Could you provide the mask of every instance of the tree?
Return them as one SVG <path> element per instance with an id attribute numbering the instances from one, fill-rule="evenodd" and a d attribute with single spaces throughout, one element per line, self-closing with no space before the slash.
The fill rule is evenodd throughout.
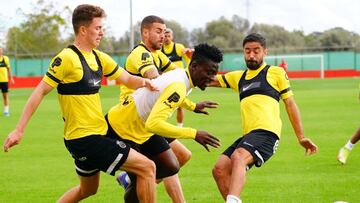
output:
<path id="1" fill-rule="evenodd" d="M 7 50 L 12 52 L 29 54 L 40 53 L 53 53 L 58 51 L 64 46 L 65 40 L 62 40 L 62 32 L 66 32 L 68 28 L 67 26 L 66 19 L 62 17 L 62 13 L 68 14 L 71 13 L 68 7 L 58 10 L 58 8 L 55 4 L 51 2 L 47 3 L 43 0 L 39 0 L 34 5 L 32 10 L 34 13 L 27 14 L 23 13 L 26 19 L 19 27 L 13 27 L 9 29 L 7 36 Z"/>
<path id="2" fill-rule="evenodd" d="M 184 28 L 176 21 L 172 20 L 164 20 L 167 28 L 169 28 L 173 31 L 174 41 L 180 43 L 184 44 L 186 46 L 190 45 L 189 44 L 189 32 Z"/>

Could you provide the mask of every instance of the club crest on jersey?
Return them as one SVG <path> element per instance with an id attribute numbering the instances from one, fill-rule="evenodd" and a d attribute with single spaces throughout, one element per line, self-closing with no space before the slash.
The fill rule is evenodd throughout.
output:
<path id="1" fill-rule="evenodd" d="M 171 108 L 171 103 L 173 102 L 175 103 L 179 101 L 180 97 L 180 95 L 176 92 L 174 92 L 174 93 L 170 95 L 167 99 L 167 101 L 163 101 L 165 102 L 163 103 Z"/>
<path id="2" fill-rule="evenodd" d="M 61 65 L 62 59 L 60 57 L 56 57 L 53 61 L 51 65 L 50 71 L 51 71 L 56 74 L 56 72 L 54 68 Z"/>
<path id="3" fill-rule="evenodd" d="M 148 52 L 144 52 L 146 53 L 142 53 L 141 58 L 141 59 L 144 63 L 148 57 L 149 59 L 150 55 Z"/>

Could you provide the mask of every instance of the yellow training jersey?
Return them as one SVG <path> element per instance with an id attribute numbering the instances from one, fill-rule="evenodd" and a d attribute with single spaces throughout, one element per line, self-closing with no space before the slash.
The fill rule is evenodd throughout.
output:
<path id="1" fill-rule="evenodd" d="M 63 118 L 65 122 L 64 135 L 65 140 L 70 140 L 83 137 L 94 134 L 106 135 L 107 125 L 103 115 L 100 99 L 98 92 L 101 84 L 102 75 L 106 76 L 110 79 L 115 79 L 119 77 L 123 70 L 124 69 L 118 67 L 116 63 L 109 55 L 97 50 L 90 52 L 79 51 L 75 46 L 69 46 L 69 48 L 65 48 L 56 56 L 52 60 L 48 71 L 42 80 L 53 87 L 58 89 L 58 98 L 61 108 Z"/>
<path id="2" fill-rule="evenodd" d="M 285 99 L 294 95 L 290 89 L 290 83 L 284 69 L 274 66 L 267 66 L 264 63 L 258 70 L 235 71 L 222 75 L 217 75 L 217 78 L 220 83 L 221 87 L 231 88 L 239 92 L 240 99 L 240 104 L 243 132 L 245 134 L 257 129 L 261 129 L 270 131 L 276 134 L 280 139 L 282 123 L 280 116 L 279 103 L 279 99 Z M 245 75 L 243 75 L 245 71 Z"/>
<path id="3" fill-rule="evenodd" d="M 3 55 L 3 56 L 0 57 L 0 82 L 8 82 L 8 71 L 10 67 L 10 62 L 8 57 Z"/>
<path id="4" fill-rule="evenodd" d="M 139 76 L 143 77 L 145 72 L 150 69 L 155 68 L 159 71 L 159 74 L 176 68 L 176 65 L 171 62 L 166 55 L 159 50 L 152 52 L 146 48 L 143 42 L 142 42 L 134 48 L 129 55 L 126 60 L 125 64 L 125 68 L 130 74 Z M 120 88 L 121 92 L 120 97 L 120 102 L 124 99 L 126 95 L 131 94 L 135 90 L 130 89 L 123 85 Z"/>
<path id="5" fill-rule="evenodd" d="M 187 67 L 190 62 L 190 59 L 184 54 L 184 50 L 185 48 L 183 44 L 171 42 L 169 45 L 164 44 L 161 50 L 172 62 L 176 64 L 177 67 L 183 68 L 185 67 L 184 65 L 183 58 Z"/>
<path id="6" fill-rule="evenodd" d="M 123 139 L 131 140 L 136 143 L 141 144 L 148 140 L 154 133 L 165 137 L 180 138 L 195 138 L 196 134 L 196 130 L 191 128 L 180 128 L 171 124 L 166 121 L 179 106 L 183 107 L 187 94 L 193 86 L 192 83 L 184 69 L 177 69 L 165 73 L 153 80 L 154 85 L 158 87 L 160 91 L 151 91 L 146 88 L 141 88 L 137 90 L 132 94 L 127 96 L 124 101 L 113 107 L 108 114 L 108 119 L 111 126 L 118 135 Z"/>

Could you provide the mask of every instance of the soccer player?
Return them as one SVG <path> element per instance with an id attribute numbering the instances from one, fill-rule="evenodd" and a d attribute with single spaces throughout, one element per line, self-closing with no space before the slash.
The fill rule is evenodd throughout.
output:
<path id="1" fill-rule="evenodd" d="M 166 26 L 163 20 L 157 16 L 151 15 L 144 18 L 141 23 L 141 36 L 142 40 L 130 53 L 125 63 L 125 68 L 130 74 L 152 79 L 158 77 L 161 73 L 178 68 L 175 64 L 171 62 L 165 54 L 160 51 L 164 41 L 164 33 Z M 166 189 L 173 202 L 185 202 L 179 178 L 177 174 L 174 174 L 173 176 L 165 178 L 163 181 Z M 173 150 L 181 166 L 183 166 L 191 157 L 191 152 L 182 143 L 175 139 L 166 139 L 170 144 L 171 149 Z M 134 90 L 121 85 L 120 102 L 121 104 L 123 102 L 125 97 L 133 92 Z M 123 187 L 129 184 L 125 181 L 126 174 L 122 173 L 116 178 Z M 195 104 L 186 99 L 186 103 L 190 107 L 196 106 Z"/>
<path id="2" fill-rule="evenodd" d="M 61 107 L 65 127 L 64 132 L 64 144 L 74 159 L 76 171 L 78 175 L 80 183 L 66 192 L 58 201 L 66 203 L 71 202 L 78 202 L 96 193 L 99 185 L 100 171 L 113 175 L 120 169 L 136 174 L 138 187 L 137 192 L 139 199 L 143 202 L 155 202 L 156 198 L 155 177 L 155 166 L 153 162 L 133 149 L 122 141 L 113 140 L 105 137 L 107 130 L 107 124 L 102 114 L 99 92 L 103 75 L 111 79 L 115 79 L 131 88 L 148 87 L 153 90 L 155 89 L 150 80 L 130 75 L 116 64 L 114 60 L 108 55 L 95 49 L 99 44 L 104 34 L 102 23 L 105 14 L 104 10 L 97 6 L 84 4 L 76 7 L 72 16 L 72 22 L 75 34 L 75 39 L 73 44 L 63 50 L 52 59 L 49 69 L 43 79 L 37 86 L 28 100 L 16 128 L 7 136 L 3 147 L 5 152 L 20 142 L 27 124 L 45 96 L 55 88 L 57 88 L 59 102 Z"/>
<path id="3" fill-rule="evenodd" d="M 191 49 L 187 48 L 185 48 L 183 44 L 174 42 L 173 32 L 170 28 L 166 28 L 165 33 L 164 43 L 161 49 L 161 50 L 171 61 L 177 65 L 177 67 L 184 68 L 184 65 L 183 58 L 187 67 L 191 59 L 187 56 L 187 52 L 191 52 Z M 182 108 L 178 108 L 177 111 L 177 118 L 176 116 L 178 126 L 181 127 L 183 126 L 184 112 Z"/>
<path id="4" fill-rule="evenodd" d="M 185 138 L 194 139 L 201 144 L 208 150 L 208 145 L 215 147 L 219 146 L 219 140 L 206 132 L 187 127 L 180 128 L 171 124 L 166 121 L 177 107 L 185 105 L 187 93 L 193 88 L 198 87 L 203 91 L 218 71 L 218 65 L 222 60 L 222 53 L 216 47 L 205 44 L 201 44 L 196 47 L 188 69 L 178 69 L 167 72 L 154 79 L 153 82 L 160 90 L 159 92 L 151 92 L 144 88 L 138 89 L 132 94 L 127 96 L 122 103 L 120 103 L 112 108 L 107 115 L 109 126 L 108 136 L 112 138 L 116 138 L 132 146 L 155 162 L 156 166 L 156 178 L 158 179 L 173 175 L 177 173 L 179 169 L 179 164 L 175 156 L 164 137 L 177 138 Z M 209 102 L 199 102 L 193 109 L 194 112 L 208 114 L 204 109 L 206 107 L 215 107 L 217 103 Z M 136 197 L 133 196 L 131 192 L 136 186 L 132 181 L 126 191 L 125 198 L 125 202 L 137 202 Z"/>
<path id="5" fill-rule="evenodd" d="M 9 108 L 9 104 L 8 89 L 9 87 L 8 84 L 10 78 L 11 83 L 14 84 L 14 80 L 11 73 L 10 62 L 9 58 L 7 56 L 3 55 L 3 50 L 0 46 L 0 86 L 2 93 L 3 97 L 4 107 L 3 115 L 6 116 L 10 116 Z"/>
<path id="6" fill-rule="evenodd" d="M 279 105 L 280 98 L 284 101 L 287 113 L 291 122 L 300 145 L 304 147 L 306 154 L 313 154 L 317 152 L 318 148 L 312 141 L 304 136 L 299 110 L 294 99 L 286 73 L 283 68 L 267 65 L 263 59 L 267 55 L 266 40 L 260 34 L 252 33 L 243 39 L 243 52 L 247 67 L 246 71 L 235 71 L 227 73 L 223 75 L 217 75 L 211 85 L 227 88 L 231 88 L 238 92 L 240 97 L 240 104 L 243 132 L 243 136 L 238 139 L 228 148 L 223 153 L 217 161 L 212 171 L 219 190 L 222 196 L 227 203 L 237 203 L 241 202 L 240 195 L 245 183 L 245 177 L 246 171 L 254 165 L 258 168 L 271 157 L 278 147 L 281 130 L 281 123 Z"/>
<path id="7" fill-rule="evenodd" d="M 338 154 L 337 159 L 341 164 L 346 164 L 347 159 L 351 151 L 355 145 L 360 139 L 360 128 L 357 129 L 357 130 L 351 138 L 340 150 Z M 360 91 L 358 97 L 360 101 Z"/>

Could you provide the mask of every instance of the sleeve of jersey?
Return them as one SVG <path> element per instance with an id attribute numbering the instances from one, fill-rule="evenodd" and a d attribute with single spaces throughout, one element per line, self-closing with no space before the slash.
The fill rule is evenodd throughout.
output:
<path id="1" fill-rule="evenodd" d="M 221 87 L 226 88 L 230 88 L 234 90 L 238 91 L 238 83 L 241 76 L 241 72 L 239 71 L 234 71 L 224 74 L 219 74 L 216 76 L 219 82 Z"/>
<path id="2" fill-rule="evenodd" d="M 151 132 L 165 137 L 174 138 L 190 138 L 195 139 L 196 134 L 196 130 L 192 128 L 186 128 L 188 127 L 182 128 L 178 127 L 167 122 L 167 120 L 175 110 L 182 103 L 186 96 L 186 89 L 184 84 L 179 82 L 174 82 L 166 88 L 164 90 L 161 94 L 153 107 L 147 120 L 145 124 L 146 129 Z"/>
<path id="3" fill-rule="evenodd" d="M 154 68 L 156 68 L 152 57 L 150 52 L 146 50 L 143 50 L 139 48 L 138 50 L 129 56 L 131 61 L 131 68 L 129 66 L 129 71 L 131 69 L 135 72 L 133 73 L 140 73 L 143 77 L 147 70 Z"/>
<path id="4" fill-rule="evenodd" d="M 64 79 L 67 67 L 72 67 L 72 64 L 68 57 L 61 52 L 51 60 L 48 70 L 42 80 L 52 87 L 56 88 L 58 84 Z"/>
<path id="5" fill-rule="evenodd" d="M 187 96 L 182 103 L 181 106 L 181 107 L 187 109 L 185 110 L 194 111 L 196 107 L 196 103 L 192 102 Z"/>
<path id="6" fill-rule="evenodd" d="M 5 63 L 8 69 L 9 67 L 10 69 L 10 61 L 9 57 L 6 57 L 4 56 Z"/>
<path id="7" fill-rule="evenodd" d="M 281 99 L 286 99 L 294 95 L 293 94 L 293 93 L 290 86 L 290 82 L 286 73 L 282 68 L 275 68 L 277 69 L 273 69 L 279 73 L 275 74 L 278 75 L 278 84 L 280 92 L 280 95 Z"/>
<path id="8" fill-rule="evenodd" d="M 123 68 L 119 67 L 112 57 L 107 54 L 103 52 L 99 52 L 99 56 L 101 63 L 103 67 L 103 75 L 109 79 L 109 80 L 113 80 L 119 77 L 123 71 Z"/>

